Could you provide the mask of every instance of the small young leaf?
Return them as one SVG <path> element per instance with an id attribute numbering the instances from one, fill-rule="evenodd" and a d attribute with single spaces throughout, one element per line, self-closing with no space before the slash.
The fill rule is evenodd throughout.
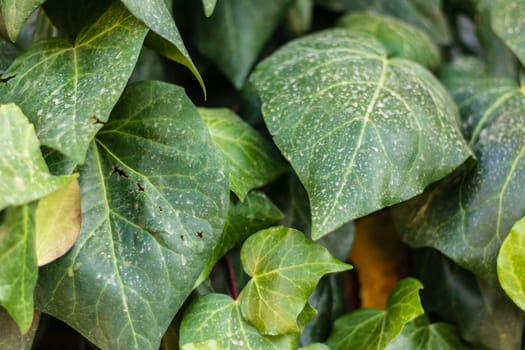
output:
<path id="1" fill-rule="evenodd" d="M 37 280 L 38 271 L 35 247 L 35 237 L 34 218 L 35 204 L 30 204 L 17 207 L 9 207 L 6 211 L 0 227 L 0 305 L 5 308 L 18 325 L 20 333 L 25 334 L 29 329 L 33 320 L 33 293 Z"/>
<path id="2" fill-rule="evenodd" d="M 74 180 L 65 186 L 41 199 L 38 203 L 35 216 L 36 230 L 36 251 L 38 262 L 38 266 L 42 266 L 64 255 L 73 246 L 77 239 L 80 232 L 81 222 L 81 201 L 79 184 L 77 180 Z"/>
<path id="3" fill-rule="evenodd" d="M 253 128 L 229 109 L 209 109 L 201 108 L 199 111 L 205 122 L 211 135 L 212 139 L 219 149 L 225 160 L 229 172 L 230 188 L 242 201 L 250 190 L 263 186 L 276 178 L 286 169 L 286 165 L 276 149 Z"/>
<path id="4" fill-rule="evenodd" d="M 507 294 L 514 302 L 520 308 L 525 311 L 525 227 L 525 217 L 514 224 L 509 234 L 502 244 L 497 260 L 497 270 L 499 282 Z"/>
<path id="5" fill-rule="evenodd" d="M 25 53 L 18 57 L 2 77 L 8 80 L 6 84 L 0 84 L 0 101 L 17 102 L 28 118 L 35 126 L 42 144 L 58 150 L 69 157 L 77 163 L 83 163 L 88 146 L 93 137 L 108 119 L 110 113 L 122 92 L 133 69 L 145 36 L 148 30 L 121 5 L 115 3 L 95 22 L 83 29 L 78 35 L 74 45 L 63 39 L 50 39 L 35 43 Z"/>
<path id="6" fill-rule="evenodd" d="M 262 334 L 275 335 L 297 332 L 301 330 L 298 320 L 298 316 L 303 310 L 310 295 L 321 277 L 327 273 L 338 272 L 348 270 L 351 266 L 333 258 L 325 248 L 310 241 L 299 231 L 282 227 L 275 227 L 259 232 L 249 237 L 244 244 L 241 251 L 241 258 L 244 269 L 248 275 L 252 277 L 239 296 L 240 305 L 244 318 L 257 328 Z"/>
<path id="7" fill-rule="evenodd" d="M 525 18 L 523 15 L 525 12 L 525 0 L 496 0 L 491 2 L 491 23 L 494 31 L 510 48 L 516 55 L 523 65 L 525 65 Z"/>
<path id="8" fill-rule="evenodd" d="M 40 320 L 40 312 L 36 311 L 34 313 L 33 321 L 28 331 L 24 334 L 21 333 L 16 323 L 5 310 L 0 307 L 0 349 L 5 350 L 31 350 L 33 342 Z"/>
<path id="9" fill-rule="evenodd" d="M 202 0 L 206 17 L 210 17 L 213 13 L 217 2 L 217 0 Z"/>
<path id="10" fill-rule="evenodd" d="M 321 32 L 288 43 L 259 65 L 250 79 L 261 97 L 263 114 L 268 128 L 280 150 L 291 163 L 308 193 L 312 212 L 312 238 L 317 239 L 341 226 L 348 221 L 410 198 L 422 192 L 426 186 L 450 173 L 471 154 L 457 126 L 458 116 L 455 104 L 432 74 L 419 65 L 403 59 L 389 59 L 383 46 L 374 38 L 363 33 L 340 29 Z"/>
<path id="11" fill-rule="evenodd" d="M 387 310 L 369 309 L 363 308 L 353 312 L 340 318 L 335 322 L 333 331 L 327 341 L 327 345 L 333 350 L 360 349 L 364 350 L 373 349 L 384 349 L 401 331 L 404 326 L 410 321 L 423 314 L 424 312 L 420 302 L 419 291 L 423 287 L 420 282 L 412 278 L 407 278 L 399 282 L 390 295 L 387 304 Z"/>
<path id="12" fill-rule="evenodd" d="M 187 310 L 181 325 L 180 336 L 180 345 L 182 350 L 206 350 L 210 349 L 233 350 L 255 349 L 274 350 L 291 350 L 295 348 L 295 336 L 289 335 L 274 337 L 262 335 L 252 326 L 242 318 L 238 301 L 233 300 L 228 296 L 220 294 L 208 294 L 197 299 Z"/>
<path id="13" fill-rule="evenodd" d="M 21 30 L 26 21 L 39 5 L 45 2 L 45 0 L 0 0 L 0 7 L 5 25 L 9 36 L 12 41 L 16 41 Z"/>
<path id="14" fill-rule="evenodd" d="M 14 104 L 0 105 L 0 149 L 3 153 L 0 157 L 0 172 L 1 176 L 0 187 L 0 210 L 11 205 L 21 205 L 42 197 L 56 190 L 72 180 L 76 176 L 51 176 L 40 151 L 40 146 L 33 125 L 29 123 L 20 109 Z"/>
<path id="15" fill-rule="evenodd" d="M 91 145 L 85 165 L 80 168 L 80 180 L 82 199 L 82 225 L 79 239 L 69 254 L 40 269 L 37 301 L 40 309 L 68 323 L 99 347 L 110 349 L 157 350 L 162 336 L 179 308 L 188 296 L 209 255 L 216 245 L 226 217 L 228 189 L 227 179 L 221 159 L 197 110 L 180 87 L 159 82 L 139 82 L 128 87 L 112 113 L 111 119 L 99 133 Z"/>
<path id="16" fill-rule="evenodd" d="M 338 26 L 370 34 L 376 38 L 383 44 L 387 51 L 389 56 L 404 58 L 411 60 L 429 68 L 434 68 L 439 64 L 440 58 L 438 49 L 427 34 L 419 29 L 402 21 L 386 15 L 378 15 L 370 13 L 353 12 L 339 19 Z"/>

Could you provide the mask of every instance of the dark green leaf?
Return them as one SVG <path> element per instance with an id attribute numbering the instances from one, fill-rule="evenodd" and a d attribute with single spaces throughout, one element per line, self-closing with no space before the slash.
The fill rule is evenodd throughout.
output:
<path id="1" fill-rule="evenodd" d="M 511 49 L 516 55 L 523 65 L 525 65 L 525 16 L 522 15 L 525 13 L 525 0 L 494 0 L 491 4 L 491 23 L 494 31 Z"/>
<path id="2" fill-rule="evenodd" d="M 187 310 L 181 325 L 180 342 L 181 350 L 236 349 L 240 350 L 249 349 L 280 350 L 295 349 L 293 335 L 274 337 L 261 335 L 257 330 L 242 318 L 238 301 L 233 300 L 228 296 L 220 294 L 208 294 L 197 299 Z"/>
<path id="3" fill-rule="evenodd" d="M 427 34 L 419 29 L 402 21 L 389 16 L 372 14 L 373 13 L 360 12 L 356 13 L 351 13 L 339 20 L 338 25 L 341 27 L 355 30 L 370 34 L 379 40 L 385 47 L 389 56 L 404 58 L 411 60 L 427 67 L 432 68 L 438 65 L 440 61 L 440 57 L 438 49 Z"/>
<path id="4" fill-rule="evenodd" d="M 132 75 L 130 78 L 129 82 L 135 82 L 145 80 L 162 80 L 165 76 L 165 72 L 163 62 L 163 58 L 154 51 L 146 47 L 143 47 Z"/>
<path id="5" fill-rule="evenodd" d="M 20 53 L 16 46 L 8 41 L 1 37 L 0 38 L 0 74 L 2 74 L 9 66 Z"/>
<path id="6" fill-rule="evenodd" d="M 387 346 L 386 350 L 428 349 L 451 350 L 466 350 L 467 348 L 460 340 L 455 332 L 453 327 L 445 323 L 430 323 L 427 317 L 423 315 L 405 325 L 401 333 Z"/>
<path id="7" fill-rule="evenodd" d="M 457 112 L 455 104 L 432 74 L 419 65 L 403 59 L 388 59 L 386 50 L 374 38 L 363 33 L 340 29 L 326 31 L 296 40 L 286 45 L 260 64 L 251 78 L 261 97 L 263 114 L 269 130 L 282 153 L 289 160 L 308 192 L 312 214 L 312 238 L 317 239 L 353 219 L 417 195 L 429 184 L 447 175 L 471 155 L 457 126 Z"/>
<path id="8" fill-rule="evenodd" d="M 158 349 L 163 334 L 180 306 L 187 297 L 207 258 L 217 243 L 226 216 L 228 188 L 225 171 L 206 128 L 196 109 L 185 95 L 182 88 L 158 82 L 140 82 L 129 87 L 113 111 L 110 121 L 99 133 L 91 145 L 85 165 L 80 170 L 83 216 L 81 234 L 75 246 L 67 255 L 41 269 L 37 299 L 40 309 L 67 322 L 99 347 L 115 349 Z"/>
<path id="9" fill-rule="evenodd" d="M 496 257 L 501 244 L 515 222 L 525 215 L 525 166 L 525 97 L 521 89 L 512 81 L 500 78 L 487 77 L 481 72 L 465 71 L 463 66 L 456 70 L 452 67 L 445 76 L 445 82 L 458 103 L 463 120 L 462 124 L 465 136 L 475 152 L 477 162 L 474 167 L 466 167 L 455 176 L 449 178 L 428 190 L 425 194 L 397 207 L 394 215 L 402 238 L 411 245 L 417 247 L 429 246 L 437 249 L 452 258 L 455 262 L 494 284 L 497 283 L 496 268 Z"/>
<path id="10" fill-rule="evenodd" d="M 40 151 L 40 146 L 34 128 L 15 104 L 0 105 L 0 148 L 2 152 L 0 159 L 0 172 L 1 176 L 0 187 L 0 210 L 11 205 L 21 205 L 38 199 L 56 190 L 72 180 L 76 176 L 51 176 Z"/>
<path id="11" fill-rule="evenodd" d="M 0 308 L 0 327 L 1 331 L 0 336 L 0 349 L 5 350 L 31 350 L 33 341 L 39 324 L 40 316 L 40 312 L 35 312 L 31 326 L 27 333 L 21 334 L 16 322 L 12 319 L 6 311 Z"/>
<path id="12" fill-rule="evenodd" d="M 107 120 L 127 81 L 132 72 L 146 33 L 147 29 L 130 14 L 122 5 L 114 4 L 96 22 L 86 27 L 79 33 L 73 46 L 64 39 L 50 39 L 36 43 L 27 51 L 16 59 L 13 64 L 2 76 L 7 79 L 12 77 L 2 88 L 0 84 L 1 101 L 16 101 L 34 125 L 42 144 L 58 150 L 78 163 L 83 163 L 89 143 L 95 134 Z"/>
<path id="13" fill-rule="evenodd" d="M 327 341 L 327 345 L 333 350 L 360 349 L 364 350 L 371 349 L 384 349 L 401 331 L 404 326 L 410 321 L 423 314 L 424 312 L 420 302 L 419 291 L 423 287 L 420 282 L 412 278 L 407 278 L 399 282 L 393 290 L 388 298 L 386 311 L 375 309 L 360 309 L 342 317 L 337 320 L 334 325 L 334 329 Z"/>
<path id="14" fill-rule="evenodd" d="M 192 23 L 193 27 L 193 43 L 201 53 L 215 63 L 236 88 L 241 88 L 252 66 L 264 45 L 285 14 L 288 7 L 293 0 L 219 0 L 213 15 L 209 18 L 194 15 Z"/>
<path id="15" fill-rule="evenodd" d="M 241 258 L 245 272 L 253 278 L 245 287 L 239 297 L 241 308 L 244 318 L 257 328 L 262 334 L 275 335 L 302 331 L 298 321 L 298 317 L 305 307 L 308 297 L 313 291 L 318 281 L 324 274 L 348 270 L 351 266 L 341 262 L 331 256 L 325 248 L 310 241 L 299 231 L 282 227 L 274 227 L 259 232 L 249 237 L 244 244 L 241 251 Z"/>
<path id="16" fill-rule="evenodd" d="M 16 41 L 21 30 L 26 21 L 29 17 L 45 0 L 0 0 L 0 8 L 2 12 L 2 16 L 9 36 L 12 41 Z"/>
<path id="17" fill-rule="evenodd" d="M 217 0 L 202 0 L 206 17 L 210 17 L 213 13 L 217 2 Z"/>
<path id="18" fill-rule="evenodd" d="M 21 334 L 26 333 L 30 328 L 33 321 L 33 293 L 37 280 L 38 271 L 35 244 L 35 226 L 34 219 L 35 205 L 31 204 L 18 207 L 10 207 L 6 211 L 3 221 L 0 225 L 0 306 L 4 307 L 17 324 Z"/>
<path id="19" fill-rule="evenodd" d="M 207 126 L 213 140 L 221 152 L 226 163 L 229 174 L 230 189 L 243 201 L 249 191 L 267 184 L 281 174 L 287 167 L 275 147 L 266 140 L 254 129 L 229 109 L 208 109 L 202 108 L 198 110 Z"/>
<path id="20" fill-rule="evenodd" d="M 522 218 L 513 226 L 511 231 L 502 244 L 497 260 L 497 266 L 498 278 L 502 287 L 515 304 L 525 311 L 525 253 L 525 218 Z"/>

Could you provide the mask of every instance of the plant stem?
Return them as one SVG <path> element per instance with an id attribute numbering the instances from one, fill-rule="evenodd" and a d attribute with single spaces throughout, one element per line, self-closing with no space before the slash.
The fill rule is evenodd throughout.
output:
<path id="1" fill-rule="evenodd" d="M 239 293 L 233 265 L 231 260 L 229 256 L 228 255 L 224 255 L 223 260 L 227 270 L 228 284 L 228 290 L 229 294 L 232 298 L 236 300 L 238 296 Z"/>

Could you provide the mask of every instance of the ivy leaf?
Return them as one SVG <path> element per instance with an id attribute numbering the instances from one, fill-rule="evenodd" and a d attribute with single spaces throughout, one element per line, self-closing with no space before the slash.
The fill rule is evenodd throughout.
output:
<path id="1" fill-rule="evenodd" d="M 493 284 L 497 284 L 496 263 L 497 255 L 501 244 L 515 222 L 525 215 L 525 202 L 521 200 L 525 195 L 525 122 L 524 118 L 525 98 L 521 89 L 511 80 L 486 76 L 482 72 L 462 71 L 462 67 L 455 69 L 452 65 L 445 74 L 444 80 L 459 105 L 463 121 L 464 134 L 475 152 L 477 163 L 473 166 L 465 168 L 455 176 L 446 179 L 429 190 L 423 195 L 395 208 L 395 220 L 403 240 L 414 247 L 432 247 L 438 249 L 457 263 Z M 466 79 L 476 73 L 478 78 Z"/>
<path id="2" fill-rule="evenodd" d="M 500 249 L 497 260 L 497 270 L 499 282 L 509 297 L 513 300 L 515 304 L 523 310 L 525 310 L 525 271 L 523 271 L 525 264 L 525 257 L 523 253 L 525 244 L 525 217 L 516 222 L 507 237 L 504 241 Z"/>
<path id="3" fill-rule="evenodd" d="M 33 125 L 29 123 L 20 109 L 15 104 L 8 104 L 0 106 L 0 148 L 2 152 L 0 159 L 0 173 L 2 177 L 0 184 L 0 210 L 10 205 L 14 206 L 28 203 L 46 195 L 61 187 L 77 176 L 51 176 L 40 151 L 40 146 Z"/>
<path id="4" fill-rule="evenodd" d="M 210 17 L 213 13 L 217 2 L 217 0 L 202 0 L 206 17 Z"/>
<path id="5" fill-rule="evenodd" d="M 12 41 L 16 41 L 21 30 L 27 20 L 30 16 L 45 0 L 0 0 L 0 7 L 5 26 L 9 36 Z"/>
<path id="6" fill-rule="evenodd" d="M 195 15 L 192 17 L 193 35 L 192 39 L 193 43 L 201 53 L 215 63 L 219 69 L 233 84 L 237 89 L 241 88 L 252 66 L 264 45 L 284 16 L 288 7 L 293 0 L 269 0 L 265 1 L 253 0 L 220 0 L 215 8 L 213 16 L 209 18 Z M 231 25 L 234 20 L 236 25 Z"/>
<path id="7" fill-rule="evenodd" d="M 293 5 L 290 8 L 287 14 L 287 19 L 288 25 L 293 32 L 298 35 L 301 35 L 310 30 L 312 23 L 314 11 L 314 0 L 295 0 Z"/>
<path id="8" fill-rule="evenodd" d="M 384 349 L 401 331 L 406 324 L 420 315 L 424 313 L 423 309 L 421 305 L 418 292 L 423 287 L 420 282 L 412 278 L 407 278 L 400 281 L 389 296 L 386 311 L 375 309 L 362 308 L 340 318 L 335 322 L 333 331 L 327 341 L 327 345 L 333 350 L 344 349 Z"/>
<path id="9" fill-rule="evenodd" d="M 6 40 L 0 36 L 0 74 L 2 74 L 9 66 L 19 54 L 19 51 L 16 46 Z"/>
<path id="10" fill-rule="evenodd" d="M 80 237 L 71 251 L 63 257 L 41 269 L 37 297 L 39 308 L 71 325 L 98 347 L 116 349 L 158 349 L 161 338 L 180 306 L 188 296 L 222 230 L 227 207 L 228 186 L 224 169 L 206 128 L 196 109 L 181 88 L 160 82 L 140 82 L 129 86 L 112 113 L 110 121 L 99 133 L 91 145 L 85 165 L 80 168 L 80 179 L 83 216 Z"/>
<path id="11" fill-rule="evenodd" d="M 426 316 L 423 315 L 406 324 L 399 336 L 396 338 L 387 346 L 386 350 L 426 349 L 455 350 L 464 350 L 468 348 L 462 343 L 455 332 L 453 327 L 445 323 L 440 322 L 431 324 Z"/>
<path id="12" fill-rule="evenodd" d="M 35 244 L 34 214 L 35 208 L 34 204 L 15 207 L 9 207 L 5 212 L 0 228 L 0 271 L 0 306 L 3 306 L 18 325 L 20 333 L 25 334 L 29 329 L 33 320 L 33 293 L 37 280 L 38 271 Z"/>
<path id="13" fill-rule="evenodd" d="M 417 28 L 402 21 L 386 15 L 378 15 L 364 12 L 359 14 L 354 12 L 341 18 L 338 23 L 338 26 L 370 34 L 380 41 L 386 49 L 389 56 L 404 58 L 408 59 L 430 68 L 436 67 L 440 61 L 440 57 L 438 49 L 427 34 Z"/>
<path id="14" fill-rule="evenodd" d="M 508 46 L 516 55 L 521 62 L 521 63 L 525 65 L 525 43 L 524 39 L 525 31 L 525 20 L 522 15 L 525 11 L 525 1 L 521 0 L 494 0 L 491 5 L 491 23 L 494 31 Z"/>
<path id="15" fill-rule="evenodd" d="M 187 310 L 182 322 L 180 332 L 180 345 L 182 350 L 233 349 L 241 350 L 246 349 L 290 350 L 295 348 L 295 337 L 288 335 L 274 337 L 262 335 L 252 326 L 243 319 L 238 302 L 223 294 L 207 294 L 197 299 Z"/>
<path id="16" fill-rule="evenodd" d="M 6 311 L 0 308 L 0 323 L 2 331 L 0 334 L 0 348 L 4 350 L 31 350 L 34 338 L 39 325 L 40 313 L 35 311 L 32 323 L 28 331 L 24 334 L 21 333 L 16 323 L 9 315 Z"/>
<path id="17" fill-rule="evenodd" d="M 36 228 L 36 250 L 38 266 L 42 266 L 64 255 L 73 246 L 77 239 L 80 232 L 81 224 L 81 200 L 79 183 L 76 179 L 65 186 L 41 199 L 38 203 L 35 216 Z"/>
<path id="18" fill-rule="evenodd" d="M 241 251 L 241 259 L 245 272 L 252 277 L 239 296 L 241 310 L 244 318 L 258 329 L 262 334 L 275 335 L 298 332 L 302 329 L 298 322 L 298 317 L 305 307 L 308 298 L 313 291 L 318 281 L 324 274 L 349 270 L 351 266 L 333 258 L 325 248 L 310 241 L 299 231 L 282 227 L 274 227 L 259 232 L 249 237 L 245 242 Z"/>
<path id="19" fill-rule="evenodd" d="M 268 128 L 281 152 L 291 163 L 308 193 L 312 212 L 312 238 L 317 239 L 349 221 L 417 195 L 429 184 L 447 175 L 471 155 L 457 126 L 457 112 L 455 104 L 432 74 L 417 64 L 401 59 L 389 59 L 383 46 L 372 37 L 363 33 L 340 29 L 321 32 L 288 43 L 259 65 L 250 79 L 261 97 L 263 115 Z"/>
<path id="20" fill-rule="evenodd" d="M 213 251 L 208 258 L 205 267 L 196 283 L 196 286 L 203 282 L 207 277 L 217 262 L 231 249 L 242 242 L 252 234 L 262 229 L 266 228 L 282 219 L 282 213 L 265 194 L 258 192 L 250 192 L 246 197 L 244 202 L 236 202 L 230 201 L 227 218 L 219 241 Z"/>
<path id="21" fill-rule="evenodd" d="M 213 140 L 221 152 L 227 165 L 231 190 L 243 201 L 247 193 L 254 188 L 258 188 L 272 181 L 286 169 L 286 165 L 275 148 L 254 129 L 229 109 L 210 109 L 200 108 L 199 111 L 207 126 Z"/>
<path id="22" fill-rule="evenodd" d="M 312 343 L 300 348 L 300 350 L 330 350 L 330 348 L 324 344 L 320 343 Z"/>
<path id="23" fill-rule="evenodd" d="M 146 33 L 147 29 L 130 14 L 124 7 L 116 3 L 111 6 L 97 21 L 86 27 L 78 34 L 74 46 L 64 39 L 51 39 L 37 42 L 15 60 L 12 66 L 4 73 L 3 77 L 10 80 L 2 88 L 0 84 L 0 100 L 16 102 L 35 126 L 42 144 L 58 150 L 77 163 L 83 163 L 89 143 L 97 132 L 108 119 L 110 112 L 118 100 L 132 72 Z"/>
<path id="24" fill-rule="evenodd" d="M 120 0 L 128 9 L 132 14 L 150 28 L 154 34 L 150 34 L 148 42 L 154 49 L 164 56 L 187 67 L 197 79 L 205 93 L 204 83 L 189 54 L 183 42 L 169 9 L 164 0 Z"/>

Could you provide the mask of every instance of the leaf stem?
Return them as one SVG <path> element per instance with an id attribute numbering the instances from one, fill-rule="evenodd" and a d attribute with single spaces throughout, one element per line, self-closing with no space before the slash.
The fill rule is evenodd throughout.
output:
<path id="1" fill-rule="evenodd" d="M 228 284 L 228 292 L 231 297 L 236 300 L 239 294 L 234 268 L 230 257 L 226 254 L 225 256 L 224 254 L 223 261 L 225 266 L 227 270 Z"/>

